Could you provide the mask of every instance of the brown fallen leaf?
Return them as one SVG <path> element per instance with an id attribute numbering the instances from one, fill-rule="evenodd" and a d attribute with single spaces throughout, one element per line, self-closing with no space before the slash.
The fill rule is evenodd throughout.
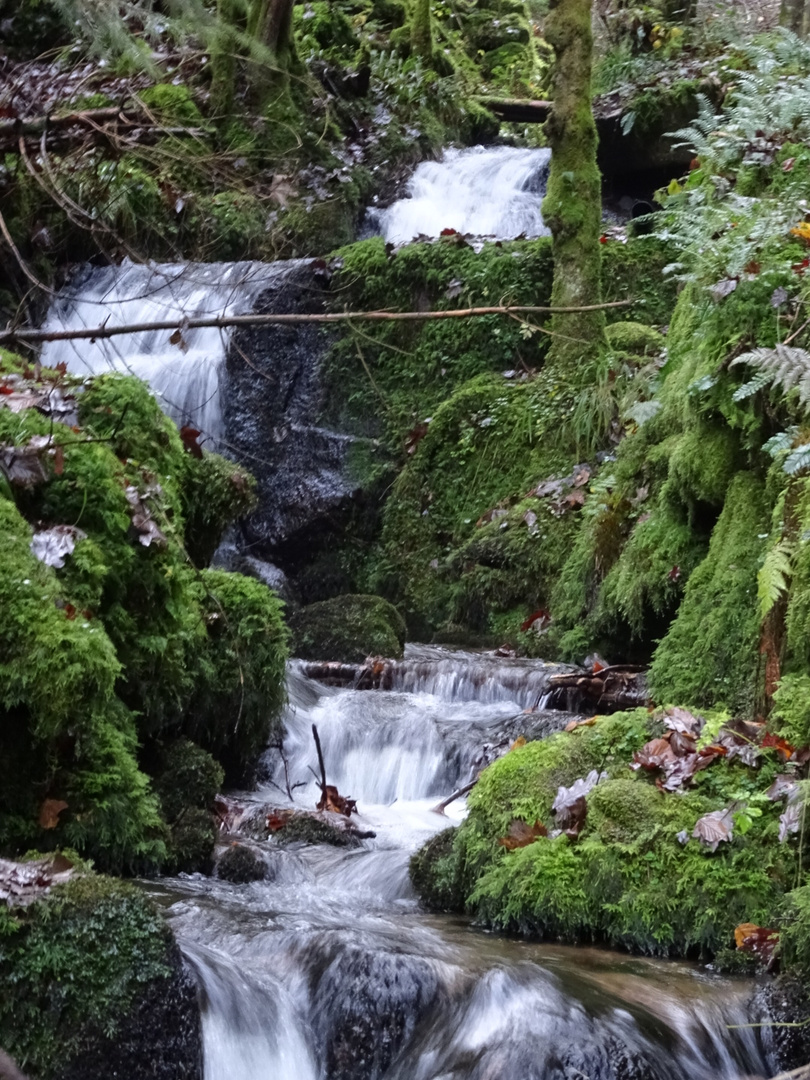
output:
<path id="1" fill-rule="evenodd" d="M 38 820 L 40 827 L 44 829 L 49 830 L 56 828 L 59 824 L 59 818 L 61 813 L 68 808 L 68 803 L 62 800 L 52 799 L 45 799 L 40 808 Z"/>
<path id="2" fill-rule="evenodd" d="M 342 815 L 348 817 L 357 812 L 356 800 L 342 796 L 334 785 L 326 785 L 321 797 L 316 808 L 319 811 L 331 811 Z"/>
<path id="3" fill-rule="evenodd" d="M 527 846 L 534 842 L 539 838 L 548 836 L 548 829 L 539 821 L 535 821 L 534 825 L 529 825 L 523 821 L 515 819 L 510 824 L 507 835 L 499 839 L 498 843 L 510 851 Z"/>
<path id="4" fill-rule="evenodd" d="M 775 948 L 779 940 L 779 933 L 775 930 L 761 927 L 751 923 L 744 923 L 737 926 L 734 933 L 736 948 L 741 951 L 754 955 L 766 964 L 771 962 Z"/>
<path id="5" fill-rule="evenodd" d="M 734 807 L 708 813 L 697 820 L 692 834 L 693 838 L 698 839 L 708 847 L 710 851 L 715 852 L 720 842 L 730 842 L 733 838 L 733 819 Z"/>

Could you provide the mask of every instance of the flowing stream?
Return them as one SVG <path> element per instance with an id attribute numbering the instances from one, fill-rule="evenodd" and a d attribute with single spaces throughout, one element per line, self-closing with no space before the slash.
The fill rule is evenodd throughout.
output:
<path id="1" fill-rule="evenodd" d="M 540 208 L 546 185 L 550 160 L 550 150 L 542 149 L 480 146 L 463 150 L 447 149 L 440 161 L 423 162 L 416 169 L 408 184 L 407 195 L 383 210 L 372 208 L 368 213 L 367 224 L 393 244 L 404 244 L 419 236 L 438 237 L 444 229 L 477 236 L 491 236 L 498 239 L 532 238 L 547 234 Z"/>
<path id="2" fill-rule="evenodd" d="M 206 1080 L 734 1080 L 772 1073 L 752 1029 L 729 1030 L 728 1025 L 745 1021 L 749 984 L 720 978 L 694 965 L 632 958 L 599 950 L 521 942 L 477 930 L 464 919 L 421 912 L 408 880 L 408 856 L 433 834 L 464 817 L 463 803 L 453 803 L 444 818 L 431 810 L 438 800 L 474 775 L 487 751 L 537 721 L 554 731 L 566 721 L 560 714 L 523 715 L 521 702 L 535 696 L 549 673 L 549 665 L 485 658 L 486 678 L 478 677 L 474 656 L 433 649 L 410 649 L 402 666 L 402 687 L 385 692 L 329 688 L 305 678 L 300 665 L 291 664 L 285 752 L 297 807 L 312 809 L 320 793 L 308 767 L 317 765 L 310 725 L 318 724 L 329 782 L 359 801 L 358 828 L 377 833 L 354 849 L 251 841 L 268 864 L 268 880 L 241 885 L 195 876 L 150 886 L 162 900 L 201 989 Z M 244 798 L 262 804 L 289 805 L 270 780 Z M 267 751 L 265 774 L 283 788 L 283 766 L 276 751 Z"/>

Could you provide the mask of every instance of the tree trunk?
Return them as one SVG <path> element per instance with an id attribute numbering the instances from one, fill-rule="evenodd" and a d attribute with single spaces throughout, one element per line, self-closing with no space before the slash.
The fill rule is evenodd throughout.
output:
<path id="1" fill-rule="evenodd" d="M 780 25 L 789 29 L 799 35 L 804 36 L 810 31 L 810 3 L 806 0 L 782 0 L 780 14 Z"/>
<path id="2" fill-rule="evenodd" d="M 412 0 L 411 25 L 411 48 L 414 55 L 418 56 L 427 63 L 431 62 L 433 49 L 430 0 Z"/>
<path id="3" fill-rule="evenodd" d="M 255 95 L 263 104 L 275 88 L 286 85 L 289 70 L 295 58 L 293 34 L 293 0 L 252 0 L 248 22 L 248 34 L 267 54 L 266 58 L 256 59 L 250 63 L 249 79 Z"/>
<path id="4" fill-rule="evenodd" d="M 217 0 L 217 17 L 216 38 L 211 49 L 212 80 L 211 85 L 211 110 L 214 117 L 225 121 L 231 114 L 235 89 L 237 59 L 239 44 L 236 32 L 237 8 L 235 0 Z"/>
<path id="5" fill-rule="evenodd" d="M 596 160 L 597 136 L 591 103 L 592 36 L 591 29 L 591 0 L 551 0 L 543 34 L 555 52 L 552 82 L 552 110 L 545 127 L 552 153 L 547 193 L 542 206 L 545 223 L 551 229 L 554 264 L 552 307 L 588 306 L 601 303 L 601 179 Z M 597 311 L 555 315 L 552 324 L 553 338 L 547 362 L 584 377 L 606 344 L 604 312 Z"/>

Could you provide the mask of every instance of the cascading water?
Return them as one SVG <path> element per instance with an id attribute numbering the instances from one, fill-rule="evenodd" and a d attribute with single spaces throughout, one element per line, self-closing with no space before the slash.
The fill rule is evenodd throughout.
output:
<path id="1" fill-rule="evenodd" d="M 540 207 L 547 180 L 550 158 L 549 150 L 505 147 L 478 147 L 463 150 L 447 149 L 441 161 L 420 163 L 409 182 L 407 197 L 400 199 L 384 210 L 370 209 L 367 224 L 393 244 L 405 244 L 418 235 L 437 237 L 443 230 L 452 229 L 463 234 L 510 239 L 520 236 L 531 238 L 547 234 Z"/>
<path id="2" fill-rule="evenodd" d="M 464 920 L 421 913 L 408 881 L 408 856 L 431 835 L 464 816 L 460 800 L 441 817 L 430 808 L 480 769 L 482 747 L 514 738 L 531 720 L 507 691 L 516 665 L 490 658 L 476 699 L 468 676 L 450 684 L 446 669 L 430 693 L 417 665 L 451 663 L 451 654 L 412 649 L 402 666 L 402 681 L 414 687 L 382 693 L 325 687 L 305 677 L 302 664 L 291 664 L 284 762 L 272 749 L 264 760 L 265 784 L 246 798 L 261 806 L 290 804 L 281 790 L 294 783 L 294 805 L 311 810 L 320 794 L 309 767 L 317 765 L 310 725 L 318 724 L 329 782 L 359 802 L 358 829 L 377 833 L 353 848 L 252 843 L 267 863 L 268 879 L 240 886 L 198 876 L 152 886 L 172 902 L 168 913 L 201 988 L 207 1080 L 734 1080 L 770 1073 L 753 1029 L 729 1030 L 728 1025 L 745 1021 L 746 985 L 712 977 L 689 965 L 623 958 L 603 951 L 519 942 L 473 930 Z M 549 673 L 548 665 L 526 663 L 522 678 L 533 694 Z M 476 659 L 462 653 L 462 668 Z"/>
<path id="3" fill-rule="evenodd" d="M 44 329 L 48 331 L 72 330 L 108 326 L 136 325 L 198 317 L 240 314 L 251 310 L 261 291 L 278 284 L 300 262 L 136 265 L 125 261 L 120 267 L 88 268 L 61 293 L 50 310 Z M 173 339 L 172 331 L 147 330 L 105 339 L 48 342 L 43 347 L 42 362 L 49 367 L 62 363 L 77 375 L 96 374 L 112 370 L 133 374 L 149 383 L 167 413 L 180 425 L 188 424 L 216 443 L 223 435 L 220 377 L 229 339 L 229 331 L 215 328 L 186 329 Z"/>

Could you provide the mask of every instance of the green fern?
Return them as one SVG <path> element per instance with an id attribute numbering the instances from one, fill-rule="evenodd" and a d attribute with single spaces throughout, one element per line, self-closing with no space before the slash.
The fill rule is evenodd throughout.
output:
<path id="1" fill-rule="evenodd" d="M 792 573 L 792 563 L 796 548 L 795 541 L 783 538 L 767 552 L 762 566 L 758 574 L 758 597 L 760 608 L 760 616 L 764 620 L 775 605 L 787 591 Z"/>
<path id="2" fill-rule="evenodd" d="M 771 348 L 757 348 L 741 355 L 734 360 L 730 366 L 745 364 L 759 371 L 756 379 L 764 379 L 757 389 L 769 384 L 777 386 L 786 394 L 793 389 L 797 390 L 800 403 L 806 408 L 810 407 L 810 352 L 800 348 L 779 344 Z M 746 387 L 741 387 L 734 396 L 736 401 L 740 399 L 736 396 Z M 751 383 L 744 385 L 751 387 Z"/>

